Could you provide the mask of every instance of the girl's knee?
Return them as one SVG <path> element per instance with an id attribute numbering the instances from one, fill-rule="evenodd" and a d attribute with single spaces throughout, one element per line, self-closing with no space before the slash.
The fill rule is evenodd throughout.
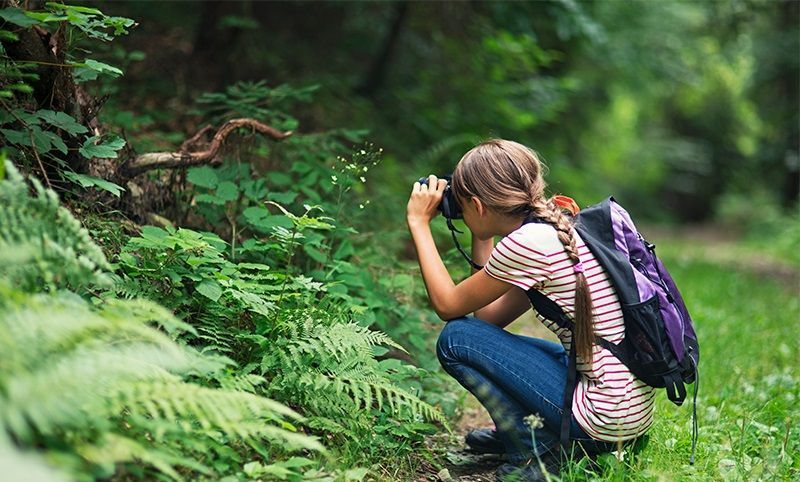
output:
<path id="1" fill-rule="evenodd" d="M 462 340 L 462 343 L 475 335 L 475 331 L 483 322 L 472 317 L 466 317 L 457 318 L 446 322 L 438 337 L 436 348 L 438 360 L 443 364 L 448 361 L 452 361 L 456 358 L 452 349 L 457 340 Z"/>

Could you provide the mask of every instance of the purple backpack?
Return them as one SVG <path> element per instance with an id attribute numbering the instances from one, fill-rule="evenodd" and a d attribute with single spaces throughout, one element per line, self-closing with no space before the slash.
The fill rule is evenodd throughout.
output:
<path id="1" fill-rule="evenodd" d="M 647 242 L 637 230 L 628 213 L 610 196 L 601 203 L 581 210 L 574 219 L 576 230 L 599 263 L 606 271 L 618 295 L 624 317 L 625 337 L 618 345 L 596 336 L 595 343 L 607 349 L 624 364 L 641 380 L 652 387 L 665 388 L 669 400 L 678 405 L 682 404 L 686 397 L 685 383 L 696 382 L 694 392 L 695 402 L 699 383 L 698 372 L 699 346 L 689 313 L 673 280 L 655 253 L 655 245 Z M 543 316 L 566 328 L 573 329 L 573 323 L 554 302 L 532 288 L 527 294 L 534 308 Z M 569 355 L 568 379 L 565 391 L 561 438 L 564 449 L 568 448 L 569 426 L 572 396 L 577 378 L 574 342 Z M 696 406 L 693 414 L 692 455 L 690 460 L 693 464 L 697 437 Z"/>

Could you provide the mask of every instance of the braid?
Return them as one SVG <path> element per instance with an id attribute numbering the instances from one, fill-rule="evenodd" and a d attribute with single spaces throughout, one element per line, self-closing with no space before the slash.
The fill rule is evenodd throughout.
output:
<path id="1" fill-rule="evenodd" d="M 574 317 L 575 327 L 573 338 L 576 347 L 577 353 L 585 363 L 591 364 L 592 356 L 592 348 L 594 340 L 593 319 L 593 308 L 586 278 L 582 270 L 576 270 L 576 288 Z M 558 237 L 574 267 L 580 262 L 574 234 L 573 223 L 552 200 L 545 201 L 539 196 L 533 197 L 533 191 L 531 194 L 532 200 L 531 204 L 532 212 L 535 216 L 553 226 L 556 230 Z"/>

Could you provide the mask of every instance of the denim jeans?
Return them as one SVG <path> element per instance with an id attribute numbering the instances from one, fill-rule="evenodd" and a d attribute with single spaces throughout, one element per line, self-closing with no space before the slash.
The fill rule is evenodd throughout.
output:
<path id="1" fill-rule="evenodd" d="M 505 446 L 508 459 L 513 463 L 519 463 L 531 458 L 535 454 L 542 455 L 558 449 L 562 412 L 563 392 L 567 374 L 567 355 L 562 345 L 540 339 L 513 334 L 497 326 L 473 317 L 463 317 L 446 322 L 437 342 L 437 355 L 445 371 L 475 396 L 487 410 L 495 424 L 498 435 Z M 585 433 L 572 416 L 570 434 L 574 452 L 593 454 L 612 451 L 617 447 L 615 443 L 595 440 Z M 532 438 L 531 429 L 522 419 L 536 413 L 542 421 L 542 427 L 535 429 Z"/>

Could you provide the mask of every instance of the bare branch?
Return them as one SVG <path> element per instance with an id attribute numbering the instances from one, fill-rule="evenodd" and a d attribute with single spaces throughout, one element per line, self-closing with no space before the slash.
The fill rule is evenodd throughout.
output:
<path id="1" fill-rule="evenodd" d="M 119 169 L 119 174 L 122 180 L 126 181 L 138 175 L 151 170 L 161 168 L 168 168 L 185 167 L 208 164 L 219 164 L 221 160 L 218 155 L 221 147 L 226 138 L 237 129 L 243 127 L 249 127 L 254 131 L 268 136 L 275 140 L 281 140 L 291 135 L 291 131 L 283 132 L 253 119 L 245 118 L 229 120 L 217 130 L 207 148 L 201 151 L 188 151 L 188 148 L 197 143 L 207 133 L 214 129 L 210 126 L 206 126 L 182 144 L 180 152 L 162 152 L 142 154 L 131 160 L 124 163 Z"/>
<path id="2" fill-rule="evenodd" d="M 189 151 L 192 147 L 199 143 L 199 141 L 205 137 L 207 133 L 214 130 L 213 126 L 209 124 L 205 126 L 201 129 L 194 135 L 190 138 L 186 140 L 181 144 L 180 151 L 183 152 Z"/>

